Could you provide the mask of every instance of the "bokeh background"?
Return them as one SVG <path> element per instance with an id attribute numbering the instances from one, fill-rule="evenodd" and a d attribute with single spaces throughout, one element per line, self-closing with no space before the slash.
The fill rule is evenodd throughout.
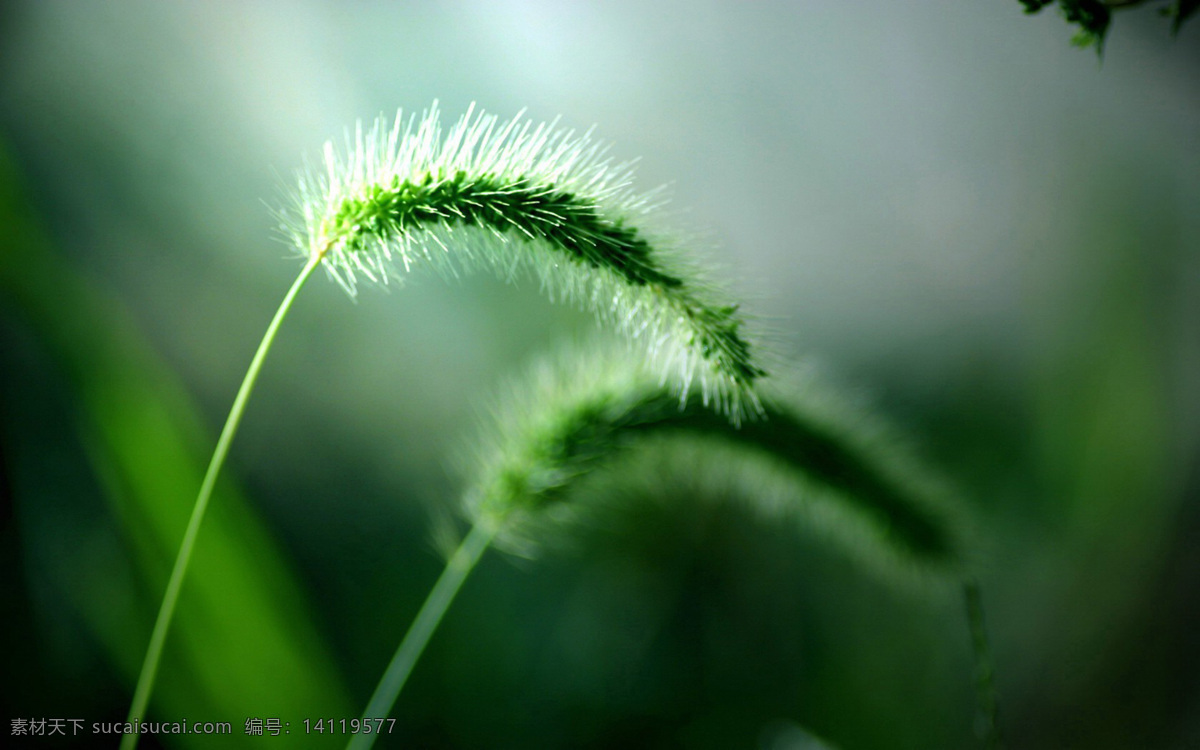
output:
<path id="1" fill-rule="evenodd" d="M 80 737 L 41 740 L 49 747 L 116 746 L 89 733 L 92 721 L 121 721 L 170 562 L 212 443 L 262 330 L 300 263 L 275 230 L 294 170 L 357 119 L 440 104 L 450 118 L 469 106 L 597 129 L 619 158 L 639 157 L 642 186 L 671 183 L 675 214 L 785 358 L 807 360 L 906 434 L 958 490 L 977 522 L 975 558 L 993 639 L 1003 730 L 1012 748 L 1200 747 L 1200 29 L 1185 27 L 1177 39 L 1151 10 L 1117 14 L 1103 58 L 1069 46 L 1070 28 L 1051 12 L 1029 18 L 1012 2 L 729 2 L 163 3 L 7 2 L 0 10 L 0 487 L 3 500 L 4 719 L 85 719 Z M 397 730 L 382 746 L 436 748 L 919 748 L 976 746 L 970 639 L 954 592 L 897 590 L 823 540 L 696 494 L 644 505 L 530 562 L 490 554 L 464 589 L 397 706 Z M 452 463 L 498 385 L 563 338 L 587 336 L 590 319 L 545 301 L 530 281 L 510 287 L 480 276 L 451 282 L 420 275 L 389 294 L 368 288 L 355 303 L 323 279 L 306 289 L 269 361 L 202 537 L 156 694 L 156 718 L 232 722 L 234 739 L 160 738 L 166 746 L 339 746 L 344 738 L 304 733 L 304 720 L 355 717 L 442 563 L 435 532 L 462 485 Z M 287 737 L 245 737 L 247 717 L 288 721 Z"/>

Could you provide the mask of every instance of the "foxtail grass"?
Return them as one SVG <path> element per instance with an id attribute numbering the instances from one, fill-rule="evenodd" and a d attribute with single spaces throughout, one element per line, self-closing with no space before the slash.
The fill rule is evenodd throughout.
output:
<path id="1" fill-rule="evenodd" d="M 520 115 L 506 122 L 473 109 L 444 132 L 436 106 L 418 116 L 379 119 L 368 131 L 359 125 L 341 153 L 330 141 L 325 147 L 321 167 L 302 173 L 292 209 L 283 213 L 284 229 L 306 262 L 273 318 L 235 398 L 192 511 L 151 636 L 127 721 L 138 723 L 146 712 L 175 609 L 208 504 L 270 347 L 298 294 L 318 265 L 352 296 L 363 281 L 386 284 L 424 266 L 446 275 L 488 270 L 507 280 L 532 275 L 550 298 L 580 305 L 642 348 L 646 359 L 656 361 L 662 382 L 672 382 L 676 399 L 688 400 L 695 394 L 736 421 L 762 411 L 753 386 L 765 373 L 757 361 L 737 309 L 686 262 L 680 243 L 654 226 L 662 192 L 640 192 L 633 187 L 633 162 L 615 163 L 602 141 L 548 124 L 536 124 Z M 133 750 L 139 735 L 124 735 L 122 749 Z"/>
<path id="2" fill-rule="evenodd" d="M 912 580 L 961 581 L 967 532 L 942 483 L 883 429 L 860 413 L 852 419 L 847 408 L 803 391 L 768 390 L 762 395 L 760 417 L 737 425 L 695 396 L 684 398 L 640 362 L 593 345 L 539 365 L 531 377 L 510 389 L 468 462 L 474 475 L 463 495 L 462 510 L 472 524 L 398 648 L 363 714 L 367 720 L 389 714 L 426 644 L 471 571 L 491 544 L 526 555 L 559 531 L 577 500 L 577 489 L 590 476 L 644 450 L 647 442 L 682 437 L 699 438 L 706 455 L 688 468 L 707 465 L 706 478 L 733 471 L 738 462 L 754 459 L 773 463 L 790 489 L 788 508 L 779 508 L 759 480 L 741 487 L 749 502 L 777 515 L 781 510 L 806 523 L 816 523 L 893 581 L 898 571 Z M 987 658 L 977 586 L 966 587 L 973 642 L 981 664 Z M 347 747 L 359 750 L 373 746 L 375 735 L 356 735 Z M 990 693 L 990 667 L 980 673 L 980 696 Z M 984 707 L 994 719 L 994 700 Z"/>
<path id="3" fill-rule="evenodd" d="M 479 270 L 492 271 L 507 281 L 532 274 L 552 300 L 571 302 L 589 310 L 639 345 L 680 395 L 698 389 L 703 400 L 736 417 L 758 410 L 753 384 L 765 374 L 743 332 L 738 308 L 694 268 L 675 235 L 658 226 L 663 191 L 638 192 L 634 187 L 634 162 L 618 163 L 608 156 L 608 146 L 592 137 L 518 117 L 507 121 L 471 110 L 443 135 L 436 106 L 420 118 L 379 119 L 366 133 L 361 126 L 348 138 L 344 155 L 326 143 L 322 167 L 304 174 L 288 230 L 296 245 L 324 257 L 324 269 L 351 295 L 364 280 L 385 284 L 425 264 L 447 276 Z"/>

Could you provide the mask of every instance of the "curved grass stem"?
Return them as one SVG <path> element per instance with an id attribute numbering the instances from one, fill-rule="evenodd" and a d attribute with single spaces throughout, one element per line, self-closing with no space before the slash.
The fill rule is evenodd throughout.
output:
<path id="1" fill-rule="evenodd" d="M 198 533 L 217 480 L 268 352 L 282 323 L 300 290 L 321 261 L 321 255 L 313 254 L 286 294 L 267 329 L 242 382 L 219 438 L 200 489 L 181 543 L 159 610 L 135 690 L 127 720 L 130 724 L 138 722 L 143 718 L 152 692 L 162 653 Z M 120 750 L 134 750 L 141 733 L 136 732 L 123 735 Z"/>
<path id="2" fill-rule="evenodd" d="M 402 641 L 380 681 L 363 714 L 364 720 L 387 717 L 421 654 L 465 580 L 490 544 L 497 530 L 494 524 L 481 520 L 475 524 L 449 560 Z M 361 733 L 353 736 L 347 746 L 347 750 L 369 750 L 375 742 L 376 733 Z"/>

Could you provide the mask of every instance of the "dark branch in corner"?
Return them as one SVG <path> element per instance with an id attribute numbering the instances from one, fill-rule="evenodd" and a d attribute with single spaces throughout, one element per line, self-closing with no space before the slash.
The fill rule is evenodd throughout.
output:
<path id="1" fill-rule="evenodd" d="M 1158 13 L 1172 19 L 1171 29 L 1173 34 L 1178 34 L 1182 24 L 1195 14 L 1200 7 L 1200 0 L 1171 0 L 1167 3 L 1157 0 L 1057 0 L 1060 11 L 1069 23 L 1078 25 L 1079 29 L 1071 40 L 1074 45 L 1082 47 L 1094 46 L 1099 54 L 1103 55 L 1103 45 L 1111 23 L 1113 13 L 1152 3 L 1161 6 Z M 1051 5 L 1055 4 L 1056 0 L 1019 0 L 1027 14 L 1034 14 Z"/>

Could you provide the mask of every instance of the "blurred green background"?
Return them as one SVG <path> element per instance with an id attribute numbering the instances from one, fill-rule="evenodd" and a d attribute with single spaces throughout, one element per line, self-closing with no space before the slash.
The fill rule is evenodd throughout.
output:
<path id="1" fill-rule="evenodd" d="M 676 216 L 786 357 L 807 357 L 908 434 L 977 515 L 977 564 L 994 641 L 1003 729 L 1012 748 L 1200 747 L 1200 36 L 1188 26 L 1174 42 L 1151 11 L 1117 15 L 1103 58 L 1069 47 L 1070 27 L 1051 13 L 1029 18 L 1012 2 L 774 2 L 124 3 L 10 2 L 0 8 L 0 474 L 5 718 L 85 719 L 84 732 L 46 747 L 116 746 L 89 734 L 91 722 L 123 720 L 142 649 L 206 459 L 252 351 L 299 263 L 274 230 L 294 170 L 357 119 L 440 104 L 454 118 L 474 100 L 488 111 L 597 127 L 618 158 L 641 157 L 641 185 L 672 184 Z M 828 544 L 690 492 L 675 503 L 651 503 L 531 563 L 489 554 L 454 606 L 397 706 L 397 730 L 383 746 L 433 748 L 806 748 L 954 748 L 974 746 L 970 643 L 956 596 L 893 591 Z M 303 720 L 356 716 L 442 563 L 431 530 L 461 486 L 452 461 L 496 386 L 558 340 L 592 330 L 587 317 L 545 302 L 531 281 L 510 288 L 482 276 L 450 283 L 420 275 L 388 294 L 367 288 L 354 304 L 324 279 L 307 287 L 267 365 L 198 547 L 154 702 L 155 718 L 232 722 L 234 739 L 162 738 L 168 746 L 339 746 L 343 737 L 304 735 Z M 253 717 L 291 722 L 288 737 L 245 737 L 244 722 Z"/>

